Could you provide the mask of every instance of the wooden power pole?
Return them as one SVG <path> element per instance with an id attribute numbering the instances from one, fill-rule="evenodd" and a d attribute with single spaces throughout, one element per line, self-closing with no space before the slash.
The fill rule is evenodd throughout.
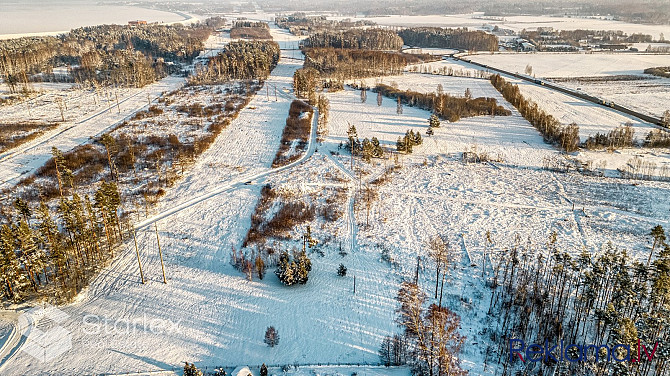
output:
<path id="1" fill-rule="evenodd" d="M 166 285 L 167 283 L 166 278 L 164 265 L 161 247 L 160 246 L 159 236 L 158 233 L 157 226 L 156 222 L 154 222 L 158 248 L 160 259 L 162 269 L 163 281 Z"/>
<path id="2" fill-rule="evenodd" d="M 136 237 L 136 232 L 134 228 L 133 231 L 133 235 L 136 252 L 137 260 L 138 262 L 141 279 L 142 284 L 146 283 L 145 282 L 145 279 L 144 279 L 142 267 L 140 259 L 138 247 Z"/>

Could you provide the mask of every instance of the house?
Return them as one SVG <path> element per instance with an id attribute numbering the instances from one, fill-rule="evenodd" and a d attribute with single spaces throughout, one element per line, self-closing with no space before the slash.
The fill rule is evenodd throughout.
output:
<path id="1" fill-rule="evenodd" d="M 249 368 L 245 366 L 238 366 L 231 374 L 231 376 L 253 376 L 253 375 Z"/>
<path id="2" fill-rule="evenodd" d="M 129 21 L 128 24 L 129 26 L 133 27 L 141 25 L 147 25 L 147 21 L 143 20 L 135 20 L 133 21 Z"/>

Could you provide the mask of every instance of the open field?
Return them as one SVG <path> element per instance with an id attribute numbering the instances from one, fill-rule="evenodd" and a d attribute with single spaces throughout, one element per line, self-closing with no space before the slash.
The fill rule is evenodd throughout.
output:
<path id="1" fill-rule="evenodd" d="M 519 246 L 551 259 L 551 248 L 576 257 L 584 250 L 593 255 L 603 254 L 607 244 L 626 250 L 631 258 L 645 262 L 650 252 L 650 229 L 657 225 L 670 226 L 668 215 L 670 182 L 623 179 L 617 169 L 636 157 L 670 167 L 670 154 L 667 149 L 582 150 L 569 155 L 544 142 L 540 133 L 485 79 L 414 73 L 361 80 L 371 88 L 378 82 L 424 93 L 435 92 L 439 83 L 445 93 L 461 97 L 468 88 L 474 97 L 491 97 L 512 113 L 508 116 L 475 116 L 452 122 L 444 120 L 431 137 L 426 132 L 431 112 L 405 105 L 398 112 L 396 102 L 384 96 L 380 104 L 370 90 L 364 103 L 355 89 L 320 93 L 330 101 L 327 132 L 317 144 L 313 121 L 305 151 L 298 160 L 278 168 L 272 168 L 293 99 L 293 73 L 303 65 L 299 52 L 282 50 L 282 59 L 256 95 L 162 196 L 155 207 L 136 211 L 137 251 L 130 235 L 115 256 L 73 303 L 59 307 L 67 317 L 57 324 L 71 336 L 72 348 L 56 358 L 41 363 L 17 346 L 0 369 L 2 375 L 51 374 L 66 375 L 134 373 L 166 370 L 177 374 L 185 361 L 206 367 L 270 364 L 272 373 L 281 374 L 280 366 L 303 365 L 283 373 L 291 376 L 326 375 L 409 376 L 409 368 L 380 369 L 379 348 L 384 337 L 399 333 L 396 296 L 401 282 L 415 280 L 428 296 L 427 303 L 437 303 L 435 265 L 429 253 L 429 240 L 442 235 L 450 251 L 443 304 L 461 317 L 459 332 L 466 337 L 460 358 L 471 375 L 498 376 L 503 366 L 485 362 L 486 347 L 498 345 L 490 336 L 497 319 L 488 313 L 492 290 L 483 277 L 493 275 L 493 265 Z M 121 90 L 118 104 L 93 97 L 93 93 L 78 88 L 49 91 L 25 102 L 0 107 L 0 123 L 32 116 L 57 121 L 60 114 L 53 98 L 66 96 L 72 111 L 57 129 L 0 157 L 0 173 L 7 188 L 49 159 L 51 145 L 68 151 L 127 120 L 129 124 L 113 131 L 145 137 L 174 133 L 191 140 L 215 118 L 185 115 L 195 106 L 222 108 L 239 84 L 185 87 L 182 77 L 169 77 L 147 88 Z M 505 78 L 519 85 L 522 94 L 564 124 L 577 122 L 582 140 L 598 132 L 604 133 L 630 121 L 639 139 L 657 127 L 529 82 Z M 521 64 L 523 58 L 537 58 L 538 69 L 560 76 L 614 75 L 649 62 L 642 59 L 617 65 L 618 55 L 495 55 L 478 56 L 504 65 Z M 277 252 L 302 249 L 307 230 L 318 243 L 306 251 L 313 265 L 306 285 L 284 286 L 274 274 Z M 313 216 L 278 233 L 243 246 L 256 215 L 269 222 L 287 201 L 313 206 Z M 384 156 L 366 162 L 348 153 L 348 131 L 353 124 L 360 140 L 378 138 Z M 239 250 L 247 257 L 266 251 L 269 265 L 265 278 L 249 277 L 231 265 Z M 592 164 L 603 176 L 576 171 L 560 172 L 545 169 L 547 159 Z M 421 134 L 424 141 L 409 154 L 396 153 L 396 141 L 409 130 Z M 272 26 L 270 32 L 283 49 L 294 47 L 300 39 Z M 227 34 L 209 40 L 202 57 L 216 53 L 230 40 Z M 269 325 L 279 330 L 279 345 L 269 348 L 262 339 Z M 133 116 L 160 96 L 160 113 Z M 430 64 L 476 73 L 468 64 L 448 61 Z M 277 193 L 262 211 L 257 210 L 267 188 Z M 10 330 L 4 321 L 0 323 L 0 349 Z M 557 63 L 563 56 L 584 58 L 585 67 L 571 61 Z M 475 153 L 481 161 L 465 162 L 463 153 Z M 141 260 L 146 283 L 140 283 L 138 256 Z M 340 263 L 348 268 L 346 277 L 336 274 Z M 510 17 L 520 24 L 531 19 Z M 162 262 L 168 282 L 163 283 Z"/>
<path id="2" fill-rule="evenodd" d="M 498 53 L 494 54 L 482 54 L 467 56 L 471 60 L 515 73 L 524 73 L 527 65 L 532 66 L 532 75 L 543 78 L 604 76 L 619 75 L 642 75 L 645 68 L 667 65 L 670 55 L 660 55 L 629 53 Z"/>

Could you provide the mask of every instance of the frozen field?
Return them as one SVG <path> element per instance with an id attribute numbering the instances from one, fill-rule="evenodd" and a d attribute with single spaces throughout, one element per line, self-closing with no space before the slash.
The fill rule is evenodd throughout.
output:
<path id="1" fill-rule="evenodd" d="M 162 22 L 166 23 L 186 21 L 190 22 L 194 20 L 193 16 L 133 6 L 96 4 L 77 1 L 67 1 L 59 3 L 42 2 L 34 1 L 22 2 L 11 0 L 0 3 L 0 12 L 3 20 L 0 24 L 0 39 L 14 38 L 26 35 L 34 35 L 55 34 L 69 31 L 74 28 L 104 24 L 117 24 L 124 25 L 133 20 L 145 20 L 149 22 Z"/>
<path id="2" fill-rule="evenodd" d="M 221 365 L 349 363 L 379 363 L 378 350 L 383 337 L 397 332 L 395 297 L 401 280 L 413 279 L 417 256 L 422 256 L 419 282 L 433 300 L 435 266 L 428 260 L 426 242 L 437 234 L 445 236 L 454 255 L 447 280 L 445 303 L 462 317 L 461 333 L 467 337 L 462 355 L 464 368 L 474 375 L 495 375 L 497 370 L 484 369 L 482 352 L 491 339 L 483 333 L 490 294 L 481 281 L 481 265 L 492 265 L 484 257 L 487 230 L 493 239 L 488 251 L 491 258 L 521 242 L 543 252 L 551 233 L 556 231 L 558 248 L 575 255 L 585 248 L 597 254 L 607 241 L 627 249 L 632 257 L 646 259 L 649 249 L 648 231 L 658 223 L 667 228 L 670 203 L 665 200 L 670 184 L 556 173 L 540 169 L 545 158 L 565 158 L 552 146 L 544 143 L 539 133 L 485 80 L 409 73 L 383 80 L 420 91 L 434 91 L 439 82 L 445 92 L 460 95 L 469 87 L 475 96 L 492 96 L 512 112 L 512 116 L 479 116 L 443 123 L 431 137 L 425 135 L 430 112 L 407 106 L 397 115 L 395 102 L 385 97 L 379 107 L 373 94 L 362 104 L 359 91 L 349 89 L 327 95 L 331 105 L 328 135 L 304 164 L 244 184 L 251 174 L 268 171 L 278 147 L 291 99 L 292 73 L 303 64 L 298 60 L 283 57 L 263 88 L 155 208 L 155 213 L 171 214 L 157 222 L 168 282 L 163 284 L 154 227 L 138 230 L 138 243 L 147 284 L 140 284 L 134 246 L 131 240 L 74 303 L 60 308 L 69 316 L 60 325 L 71 333 L 73 348 L 56 359 L 42 363 L 21 351 L 0 371 L 5 376 L 50 373 L 64 375 L 142 372 L 180 368 L 185 360 L 209 369 Z M 347 204 L 339 203 L 344 215 L 328 223 L 319 217 L 292 230 L 288 238 L 271 244 L 275 250 L 297 247 L 308 223 L 323 255 L 310 251 L 313 266 L 308 283 L 288 288 L 280 284 L 270 268 L 265 279 L 249 281 L 230 265 L 231 247 L 240 248 L 263 185 L 269 183 L 285 195 L 304 200 L 324 201 L 334 187 L 346 192 Z M 361 190 L 396 163 L 395 158 L 375 159 L 369 164 L 356 160 L 352 171 L 350 155 L 340 145 L 346 142 L 348 125 L 356 125 L 359 139 L 377 137 L 388 153 L 408 128 L 421 133 L 424 141 L 410 155 L 398 155 L 398 168 L 387 174 L 387 182 L 375 185 L 368 216 Z M 584 125 L 584 132 L 605 131 L 624 121 L 589 105 L 521 85 L 524 95 L 564 117 L 561 121 L 585 117 L 596 119 Z M 316 368 L 315 373 L 406 376 L 407 369 L 382 370 L 373 367 Z M 464 164 L 459 158 L 464 151 L 485 152 L 501 162 Z M 264 330 L 272 324 L 280 334 L 279 346 L 271 349 L 263 343 Z M 173 213 L 170 209 L 204 194 L 211 197 Z M 271 31 L 285 47 L 296 41 L 282 30 Z M 336 270 L 341 262 L 349 269 L 346 277 L 337 277 Z M 313 367 L 307 366 L 293 374 L 308 375 Z"/>
<path id="3" fill-rule="evenodd" d="M 515 79 L 508 80 L 518 85 L 524 97 L 538 104 L 539 108 L 554 116 L 558 120 L 565 125 L 575 122 L 580 127 L 580 137 L 583 141 L 590 136 L 600 133 L 606 133 L 615 128 L 628 122 L 632 123 L 637 138 L 641 140 L 656 126 L 642 121 L 634 117 L 626 115 L 609 108 L 602 106 L 526 81 Z"/>
<path id="4" fill-rule="evenodd" d="M 642 75 L 645 68 L 669 65 L 670 55 L 660 55 L 628 53 L 500 53 L 498 54 L 483 54 L 468 56 L 471 60 L 505 70 L 518 73 L 524 73 L 526 66 L 530 64 L 534 76 L 546 78 L 561 77 L 576 77 L 622 75 Z"/>
<path id="5" fill-rule="evenodd" d="M 438 85 L 442 85 L 443 93 L 455 96 L 464 96 L 466 89 L 470 89 L 473 97 L 490 97 L 495 98 L 504 105 L 502 98 L 495 88 L 491 85 L 489 80 L 485 79 L 478 79 L 463 77 L 446 76 L 414 73 L 405 73 L 404 75 L 388 76 L 376 78 L 363 79 L 362 81 L 354 81 L 357 83 L 363 82 L 367 87 L 374 88 L 376 84 L 395 85 L 401 90 L 408 90 L 425 93 L 436 93 Z M 368 99 L 376 104 L 376 93 L 368 92 Z M 385 98 L 388 101 L 393 102 L 391 99 Z"/>
<path id="6" fill-rule="evenodd" d="M 657 77 L 642 80 L 620 81 L 601 81 L 597 82 L 589 81 L 571 80 L 561 81 L 560 84 L 573 89 L 579 89 L 585 92 L 598 97 L 603 98 L 650 115 L 660 118 L 665 110 L 670 109 L 670 79 Z"/>

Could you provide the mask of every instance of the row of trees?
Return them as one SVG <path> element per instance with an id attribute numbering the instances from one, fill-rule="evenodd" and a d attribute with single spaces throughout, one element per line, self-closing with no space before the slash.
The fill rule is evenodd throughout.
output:
<path id="1" fill-rule="evenodd" d="M 374 90 L 385 96 L 396 99 L 400 103 L 418 107 L 432 112 L 444 119 L 454 122 L 464 117 L 469 117 L 483 115 L 489 115 L 508 116 L 512 112 L 497 104 L 496 99 L 483 97 L 473 98 L 468 89 L 462 97 L 456 97 L 444 93 L 440 85 L 435 93 L 421 93 L 413 91 L 408 91 L 400 90 L 392 86 L 382 84 L 378 84 Z"/>
<path id="2" fill-rule="evenodd" d="M 496 74 L 491 77 L 491 83 L 503 96 L 509 102 L 516 108 L 524 118 L 528 121 L 543 135 L 545 142 L 556 144 L 568 152 L 576 151 L 579 147 L 580 143 L 579 130 L 578 126 L 574 123 L 564 126 L 555 118 L 539 108 L 537 104 L 528 100 L 522 95 L 518 86 L 510 83 L 503 79 L 500 75 Z"/>
<path id="3" fill-rule="evenodd" d="M 327 31 L 311 34 L 304 42 L 304 46 L 310 48 L 328 48 L 351 49 L 382 50 L 391 50 L 396 51 L 401 49 L 403 45 L 403 39 L 391 30 L 374 28 L 370 29 L 350 29 L 343 32 L 331 31 Z"/>
<path id="4" fill-rule="evenodd" d="M 611 148 L 631 147 L 635 145 L 634 130 L 631 123 L 629 123 L 617 127 L 607 133 L 597 133 L 594 135 L 588 137 L 584 144 L 589 149 L 593 149 L 602 147 Z"/>
<path id="5" fill-rule="evenodd" d="M 276 42 L 268 41 L 239 41 L 229 43 L 224 51 L 209 59 L 207 66 L 200 66 L 196 67 L 196 74 L 189 78 L 190 84 L 208 84 L 221 83 L 233 79 L 245 79 L 262 80 L 266 79 L 277 64 L 280 57 L 280 50 L 279 46 Z"/>
<path id="6" fill-rule="evenodd" d="M 474 51 L 498 51 L 498 40 L 496 36 L 482 31 L 471 31 L 466 28 L 457 28 L 453 29 L 449 28 L 431 27 L 419 27 L 417 28 L 409 28 L 398 31 L 398 34 L 407 45 L 428 48 L 450 48 Z"/>
<path id="7" fill-rule="evenodd" d="M 560 374 L 583 375 L 669 375 L 670 350 L 665 345 L 670 339 L 670 247 L 667 243 L 664 228 L 657 226 L 650 231 L 652 242 L 647 260 L 633 261 L 626 251 L 608 245 L 600 252 L 583 251 L 576 257 L 558 249 L 556 234 L 552 234 L 543 246 L 517 244 L 501 253 L 498 262 L 489 274 L 488 285 L 493 289 L 489 314 L 496 319 L 492 336 L 498 343 L 498 363 L 504 364 L 503 375 L 515 375 L 515 365 L 510 363 L 507 338 L 523 338 L 526 343 L 558 343 L 563 340 L 567 343 L 588 343 L 608 345 L 612 350 L 615 344 L 630 345 L 630 354 L 620 347 L 610 353 L 602 348 L 587 353 L 583 362 L 563 362 L 559 364 Z M 525 362 L 522 366 L 528 374 L 542 374 L 544 360 L 538 363 Z M 653 359 L 647 360 L 645 354 L 638 354 L 638 339 L 651 352 L 656 342 L 660 343 Z M 620 359 L 635 359 L 638 355 L 644 360 L 640 362 L 624 362 L 602 361 L 613 355 Z M 583 358 L 583 354 L 572 353 L 571 359 Z M 494 353 L 493 349 L 488 349 L 486 363 Z"/>

